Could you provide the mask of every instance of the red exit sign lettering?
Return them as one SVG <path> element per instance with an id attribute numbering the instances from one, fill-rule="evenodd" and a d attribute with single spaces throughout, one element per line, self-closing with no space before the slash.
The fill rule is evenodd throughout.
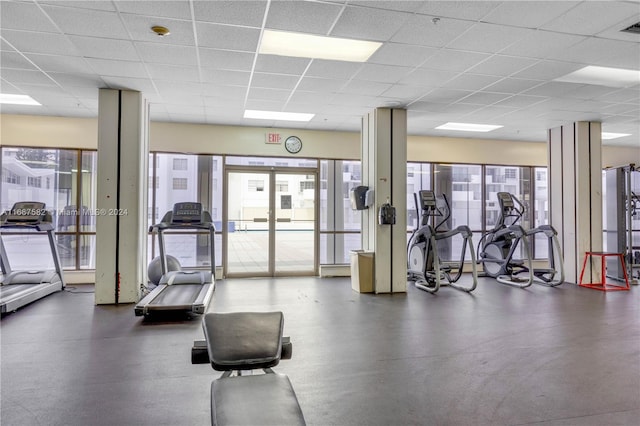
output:
<path id="1" fill-rule="evenodd" d="M 278 133 L 266 133 L 265 143 L 270 144 L 280 144 L 281 142 L 281 135 Z"/>

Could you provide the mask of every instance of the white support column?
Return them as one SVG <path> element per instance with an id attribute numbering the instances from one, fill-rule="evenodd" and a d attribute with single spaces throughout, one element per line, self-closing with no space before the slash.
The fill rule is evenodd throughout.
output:
<path id="1" fill-rule="evenodd" d="M 602 234 L 603 226 L 602 211 L 601 124 L 597 122 L 575 122 L 575 123 L 548 130 L 549 198 L 550 223 L 558 232 L 564 258 L 566 281 L 577 283 L 586 251 L 602 251 Z M 592 272 L 589 268 L 585 273 L 585 282 L 592 282 L 590 274 L 600 274 L 599 269 L 594 267 Z"/>
<path id="2" fill-rule="evenodd" d="M 98 141 L 98 171 L 96 225 L 96 271 L 95 304 L 135 303 L 140 299 L 141 285 L 146 283 L 146 268 L 148 165 L 148 109 L 146 101 L 139 92 L 120 90 L 100 89 L 99 96 Z"/>
<path id="3" fill-rule="evenodd" d="M 364 250 L 375 252 L 375 280 L 374 289 L 375 293 L 406 292 L 407 280 L 406 225 L 406 153 L 407 149 L 406 122 L 406 110 L 379 108 L 363 117 L 361 150 L 362 168 L 362 183 L 375 191 L 375 202 L 373 206 L 363 211 L 362 222 L 362 246 Z M 396 208 L 396 225 L 378 225 L 378 212 L 381 206 L 388 201 Z"/>

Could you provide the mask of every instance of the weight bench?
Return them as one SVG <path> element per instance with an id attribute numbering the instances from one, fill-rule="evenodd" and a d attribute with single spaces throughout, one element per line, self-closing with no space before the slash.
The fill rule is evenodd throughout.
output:
<path id="1" fill-rule="evenodd" d="M 289 378 L 285 375 L 275 373 L 271 368 L 277 365 L 282 358 L 287 359 L 291 357 L 292 347 L 290 340 L 282 336 L 284 320 L 282 312 L 240 312 L 238 313 L 206 313 L 203 318 L 203 327 L 206 341 L 195 341 L 192 350 L 192 363 L 211 363 L 214 370 L 224 372 L 221 377 L 213 381 L 211 387 L 211 420 L 213 425 L 306 425 L 305 420 Z M 242 374 L 255 369 L 262 369 L 265 374 Z"/>

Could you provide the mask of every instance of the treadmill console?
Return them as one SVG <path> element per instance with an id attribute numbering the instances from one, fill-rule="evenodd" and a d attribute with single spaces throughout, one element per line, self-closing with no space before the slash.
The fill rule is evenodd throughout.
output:
<path id="1" fill-rule="evenodd" d="M 423 211 L 430 210 L 434 210 L 436 207 L 436 201 L 435 192 L 428 190 L 421 190 L 419 192 L 422 209 Z"/>
<path id="2" fill-rule="evenodd" d="M 203 222 L 203 211 L 201 203 L 189 202 L 183 202 L 181 203 L 176 203 L 173 208 L 171 224 L 179 225 L 182 224 L 195 224 Z"/>
<path id="3" fill-rule="evenodd" d="M 47 212 L 45 203 L 41 202 L 35 202 L 32 201 L 28 202 L 18 202 L 7 212 L 2 215 L 2 224 L 10 225 L 15 224 L 38 224 L 46 221 L 48 212 Z"/>

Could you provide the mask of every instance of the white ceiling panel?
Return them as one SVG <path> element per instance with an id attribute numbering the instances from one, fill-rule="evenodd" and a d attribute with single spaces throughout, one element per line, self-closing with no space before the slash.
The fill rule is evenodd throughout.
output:
<path id="1" fill-rule="evenodd" d="M 378 9 L 347 6 L 340 16 L 330 35 L 335 36 L 377 41 L 387 41 L 404 25 L 406 20 L 411 17 L 410 13 L 390 11 Z"/>
<path id="2" fill-rule="evenodd" d="M 561 14 L 571 9 L 580 3 L 576 1 L 529 1 L 525 2 L 519 1 L 505 1 L 498 5 L 486 15 L 482 17 L 482 21 L 490 23 L 499 24 L 510 25 L 527 28 L 537 28 L 551 21 Z"/>
<path id="3" fill-rule="evenodd" d="M 200 78 L 199 69 L 196 67 L 186 67 L 171 65 L 150 64 L 146 68 L 150 77 L 155 80 L 177 80 L 189 82 L 199 82 Z"/>
<path id="4" fill-rule="evenodd" d="M 421 64 L 426 60 L 437 52 L 437 49 L 433 48 L 389 42 L 380 47 L 371 57 L 368 62 L 376 64 L 391 65 L 415 67 Z"/>
<path id="5" fill-rule="evenodd" d="M 369 64 L 364 64 L 358 73 L 354 77 L 355 79 L 388 83 L 396 83 L 407 75 L 412 69 L 408 67 L 404 67 L 387 65 Z"/>
<path id="6" fill-rule="evenodd" d="M 152 104 L 152 116 L 157 120 L 264 126 L 264 121 L 242 119 L 244 107 L 316 113 L 317 118 L 297 128 L 359 130 L 360 116 L 376 107 L 394 105 L 408 108 L 408 134 L 452 135 L 432 128 L 445 122 L 499 118 L 505 127 L 480 137 L 544 141 L 547 128 L 572 120 L 600 119 L 608 132 L 633 133 L 636 144 L 640 135 L 640 86 L 623 89 L 558 82 L 553 79 L 589 64 L 640 70 L 640 37 L 617 31 L 640 20 L 640 4 L 636 1 L 583 2 L 391 1 L 211 1 L 189 0 L 153 1 L 66 1 L 42 0 L 18 2 L 0 1 L 0 35 L 2 91 L 40 96 L 47 104 L 38 108 L 3 106 L 2 111 L 26 114 L 97 116 L 98 87 L 139 89 Z M 302 59 L 256 53 L 263 25 L 267 28 L 383 41 L 381 48 L 365 63 Z M 148 27 L 157 24 L 168 26 L 173 34 L 163 38 L 155 36 Z"/>
<path id="7" fill-rule="evenodd" d="M 317 2 L 309 2 L 273 1 L 270 6 L 268 16 L 265 27 L 271 29 L 299 32 L 324 35 L 328 35 L 342 8 L 340 5 Z M 313 20 L 304 19 L 309 16 L 314 16 Z"/>
<path id="8" fill-rule="evenodd" d="M 255 54 L 251 53 L 230 51 L 204 48 L 199 48 L 200 63 L 203 68 L 220 69 L 244 71 L 251 71 Z"/>
<path id="9" fill-rule="evenodd" d="M 103 76 L 125 77 L 138 78 L 148 78 L 149 76 L 143 63 L 137 62 L 118 61 L 103 59 L 88 58 L 86 61 L 92 67 L 96 74 Z"/>
<path id="10" fill-rule="evenodd" d="M 497 1 L 426 1 L 419 12 L 425 14 L 440 17 L 445 17 L 476 21 L 480 20 L 501 3 Z"/>
<path id="11" fill-rule="evenodd" d="M 191 20 L 191 11 L 189 2 L 185 0 L 175 1 L 166 0 L 160 1 L 150 1 L 138 0 L 134 1 L 124 0 L 118 0 L 113 3 L 120 12 L 132 14 L 179 19 Z"/>
<path id="12" fill-rule="evenodd" d="M 23 53 L 36 53 L 75 56 L 79 53 L 66 36 L 58 34 L 29 32 L 13 30 L 8 30 L 2 29 L 1 35 L 5 44 L 10 45 L 12 49 L 15 49 Z"/>
<path id="13" fill-rule="evenodd" d="M 434 47 L 442 47 L 453 41 L 473 25 L 471 22 L 453 19 L 442 18 L 436 23 L 433 22 L 434 16 L 416 15 L 412 15 L 408 20 L 391 39 L 392 42 Z"/>
<path id="14" fill-rule="evenodd" d="M 454 49 L 491 53 L 499 53 L 509 46 L 531 35 L 534 30 L 482 23 L 477 23 L 470 28 L 453 41 L 447 44 L 447 47 Z"/>
<path id="15" fill-rule="evenodd" d="M 196 28 L 199 47 L 205 47 L 229 50 L 235 50 L 251 52 L 256 51 L 258 44 L 258 40 L 260 36 L 260 30 L 255 28 L 249 28 L 229 26 L 217 24 L 203 23 L 198 23 Z"/>
<path id="16" fill-rule="evenodd" d="M 0 16 L 0 26 L 3 30 L 10 29 L 28 30 L 42 32 L 59 33 L 58 29 L 40 7 L 34 3 L 18 2 L 3 1 Z"/>
<path id="17" fill-rule="evenodd" d="M 583 1 L 575 7 L 544 25 L 543 29 L 560 32 L 587 35 L 594 35 L 617 25 L 629 17 L 638 14 L 638 3 L 634 2 L 614 1 L 616 2 L 604 1 Z"/>
<path id="18" fill-rule="evenodd" d="M 446 49 L 441 49 L 427 60 L 422 66 L 423 68 L 453 71 L 459 71 L 459 72 L 467 70 L 489 58 L 491 56 L 485 53 L 469 52 Z"/>
<path id="19" fill-rule="evenodd" d="M 582 41 L 587 39 L 586 37 L 567 34 L 562 34 L 546 31 L 532 31 L 524 38 L 517 41 L 513 44 L 502 50 L 502 54 L 532 58 L 538 58 L 542 59 L 550 57 L 557 57 L 560 53 Z"/>
<path id="20" fill-rule="evenodd" d="M 2 68 L 31 70 L 35 70 L 37 69 L 30 60 L 28 60 L 25 56 L 18 53 L 14 51 L 2 51 L 0 54 L 0 63 Z"/>
<path id="21" fill-rule="evenodd" d="M 80 57 L 63 56 L 32 54 L 27 54 L 28 58 L 43 71 L 48 72 L 77 73 L 89 73 L 93 71 L 89 66 L 86 60 Z"/>
<path id="22" fill-rule="evenodd" d="M 49 16 L 60 30 L 69 35 L 78 35 L 122 39 L 129 36 L 117 13 L 68 7 L 62 7 L 47 5 L 43 5 L 42 8 Z"/>
<path id="23" fill-rule="evenodd" d="M 311 61 L 312 59 L 260 54 L 257 59 L 255 67 L 255 72 L 261 72 L 285 74 L 300 75 L 303 73 Z"/>
<path id="24" fill-rule="evenodd" d="M 141 42 L 135 42 L 134 44 L 143 61 L 149 63 L 176 65 L 189 66 L 197 66 L 196 47 L 191 47 Z"/>
<path id="25" fill-rule="evenodd" d="M 69 39 L 75 48 L 74 51 L 79 55 L 86 57 L 120 60 L 127 60 L 132 61 L 141 60 L 134 45 L 130 40 L 121 40 L 100 38 L 76 36 L 70 36 Z"/>
<path id="26" fill-rule="evenodd" d="M 221 1 L 193 0 L 195 16 L 195 20 L 198 21 L 253 27 L 260 28 L 263 20 L 267 4 L 267 1 Z"/>

